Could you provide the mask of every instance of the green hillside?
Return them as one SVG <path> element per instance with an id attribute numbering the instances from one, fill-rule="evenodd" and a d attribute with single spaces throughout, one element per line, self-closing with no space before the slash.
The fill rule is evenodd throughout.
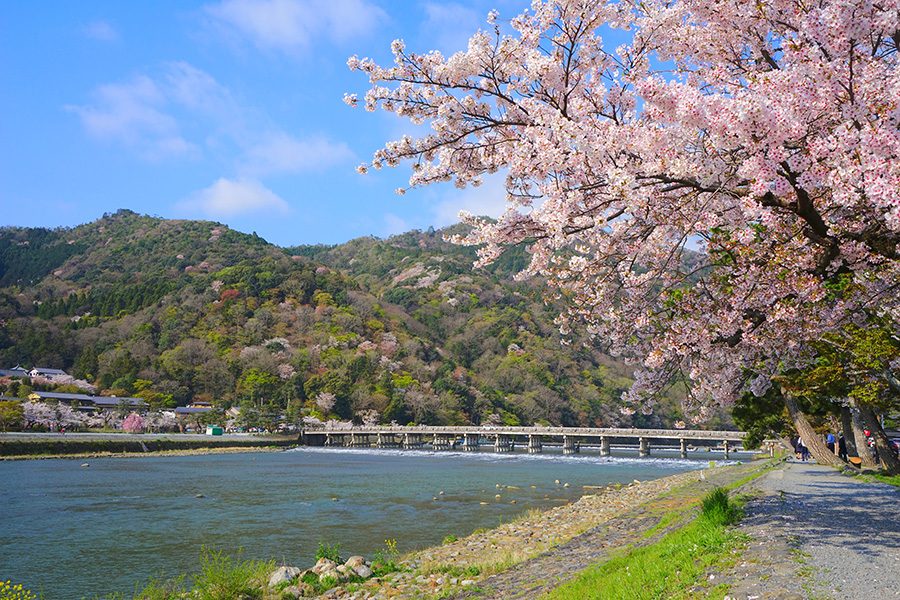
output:
<path id="1" fill-rule="evenodd" d="M 438 424 L 495 421 L 521 425 L 542 422 L 571 425 L 670 425 L 679 415 L 674 399 L 654 415 L 622 416 L 619 397 L 630 382 L 628 369 L 579 338 L 563 346 L 552 321 L 559 309 L 544 302 L 540 282 L 514 282 L 511 276 L 528 260 L 524 250 L 510 254 L 489 270 L 472 270 L 474 250 L 445 243 L 442 231 L 412 232 L 386 239 L 362 238 L 340 245 L 281 248 L 214 222 L 164 220 L 123 210 L 86 225 L 59 230 L 0 228 L 0 368 L 20 364 L 62 368 L 116 395 L 140 395 L 159 405 L 183 405 L 197 399 L 212 400 L 223 408 L 240 405 L 245 416 L 280 414 Z M 16 382 L 0 380 L 0 391 L 21 392 Z"/>

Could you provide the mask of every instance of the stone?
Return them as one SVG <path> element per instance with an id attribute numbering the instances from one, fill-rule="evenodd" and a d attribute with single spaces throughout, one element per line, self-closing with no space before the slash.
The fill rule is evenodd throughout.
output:
<path id="1" fill-rule="evenodd" d="M 342 578 L 342 574 L 334 568 L 327 569 L 323 569 L 319 574 L 319 582 L 326 580 L 328 578 L 332 578 L 335 580 L 340 581 Z"/>
<path id="2" fill-rule="evenodd" d="M 461 581 L 460 585 L 464 587 L 466 587 L 471 586 L 475 584 L 475 581 L 470 579 L 466 579 Z"/>
<path id="3" fill-rule="evenodd" d="M 367 560 L 362 556 L 357 555 L 349 557 L 344 564 L 349 568 L 354 569 L 358 566 L 365 565 Z"/>
<path id="4" fill-rule="evenodd" d="M 315 596 L 315 589 L 309 584 L 305 582 L 300 582 L 297 584 L 286 588 L 282 590 L 282 594 L 291 596 L 295 598 Z"/>
<path id="5" fill-rule="evenodd" d="M 281 566 L 271 573 L 269 580 L 269 587 L 275 587 L 282 583 L 291 581 L 302 574 L 302 570 L 296 567 L 290 566 Z"/>
<path id="6" fill-rule="evenodd" d="M 362 578 L 368 578 L 372 576 L 373 572 L 369 567 L 364 564 L 357 566 L 352 569 L 354 573 L 358 576 Z"/>
<path id="7" fill-rule="evenodd" d="M 336 571 L 337 563 L 326 558 L 322 558 L 317 561 L 316 565 L 308 571 L 318 576 L 319 576 L 326 571 Z"/>

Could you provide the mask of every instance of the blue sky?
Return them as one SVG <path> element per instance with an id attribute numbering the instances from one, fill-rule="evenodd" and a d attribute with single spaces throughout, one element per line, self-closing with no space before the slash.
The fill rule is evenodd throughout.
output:
<path id="1" fill-rule="evenodd" d="M 411 191 L 401 198 L 392 191 L 406 183 L 407 167 L 360 175 L 354 169 L 386 141 L 409 131 L 409 126 L 395 116 L 350 108 L 342 102 L 344 92 L 364 93 L 366 78 L 345 68 L 350 54 L 390 61 L 390 40 L 402 37 L 411 51 L 438 49 L 446 53 L 464 48 L 469 35 L 484 25 L 488 11 L 496 7 L 503 17 L 512 17 L 529 3 L 524 0 L 468 0 L 456 2 L 401 0 L 239 0 L 124 2 L 60 1 L 6 2 L 0 10 L 0 215 L 0 225 L 72 226 L 121 208 L 168 218 L 201 218 L 221 221 L 240 231 L 254 231 L 275 244 L 334 243 L 365 235 L 385 236 L 410 229 L 451 224 L 460 208 L 479 214 L 499 214 L 504 198 L 501 180 L 493 180 L 476 189 L 458 190 L 449 185 Z"/>

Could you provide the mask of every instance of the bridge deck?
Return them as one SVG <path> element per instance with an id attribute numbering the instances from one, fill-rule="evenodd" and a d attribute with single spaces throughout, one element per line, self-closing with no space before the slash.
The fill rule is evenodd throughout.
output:
<path id="1" fill-rule="evenodd" d="M 511 427 L 429 426 L 406 427 L 402 426 L 355 426 L 351 428 L 304 429 L 303 433 L 307 435 L 349 435 L 354 434 L 361 435 L 432 435 L 473 436 L 537 436 L 555 438 L 570 436 L 581 438 L 620 438 L 658 440 L 698 440 L 718 442 L 742 442 L 745 433 L 737 431 L 644 429 L 620 428 L 543 427 Z"/>

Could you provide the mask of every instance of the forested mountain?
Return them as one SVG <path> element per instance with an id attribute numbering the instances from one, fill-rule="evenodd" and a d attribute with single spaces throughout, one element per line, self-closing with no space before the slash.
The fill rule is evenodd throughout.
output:
<path id="1" fill-rule="evenodd" d="M 123 210 L 71 229 L 0 228 L 0 369 L 17 364 L 61 368 L 115 395 L 139 395 L 158 405 L 183 405 L 202 398 L 224 407 L 240 405 L 244 414 L 279 414 L 422 423 L 541 422 L 572 425 L 671 425 L 678 416 L 677 401 L 669 401 L 654 415 L 624 416 L 619 410 L 621 392 L 629 386 L 628 369 L 577 337 L 564 346 L 552 322 L 558 308 L 544 302 L 541 282 L 514 282 L 511 276 L 525 264 L 526 253 L 511 254 L 490 269 L 472 270 L 474 250 L 445 243 L 442 231 L 412 232 L 386 239 L 360 238 L 341 245 L 281 248 L 213 222 L 164 220 Z M 1 391 L 21 392 L 16 383 L 0 380 Z"/>

